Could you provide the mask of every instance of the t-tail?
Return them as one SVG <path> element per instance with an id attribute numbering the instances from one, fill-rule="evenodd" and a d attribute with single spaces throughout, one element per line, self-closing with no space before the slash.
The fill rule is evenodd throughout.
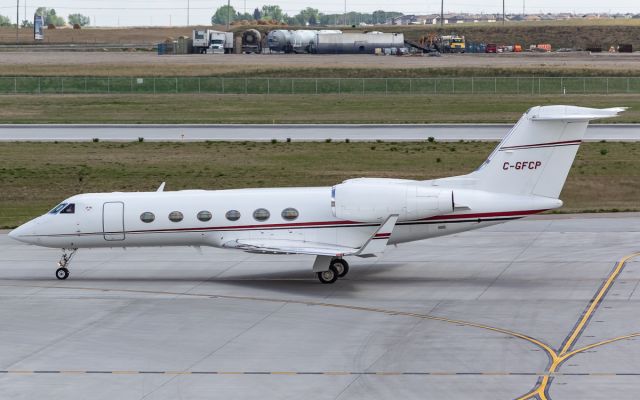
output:
<path id="1" fill-rule="evenodd" d="M 580 145 L 584 138 L 589 120 L 614 117 L 627 108 L 617 108 L 599 109 L 570 106 L 555 105 L 534 107 L 527 111 L 482 165 L 474 172 L 465 177 L 474 180 L 475 188 L 488 191 L 521 195 L 529 195 L 558 198 Z"/>

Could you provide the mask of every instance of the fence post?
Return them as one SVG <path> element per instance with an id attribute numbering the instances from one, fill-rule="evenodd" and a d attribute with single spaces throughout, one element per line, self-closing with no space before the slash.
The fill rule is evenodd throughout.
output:
<path id="1" fill-rule="evenodd" d="M 630 91 L 630 78 L 627 78 L 627 83 L 626 92 L 629 93 Z"/>
<path id="2" fill-rule="evenodd" d="M 385 95 L 389 94 L 388 93 L 388 78 L 385 78 Z"/>
<path id="3" fill-rule="evenodd" d="M 42 78 L 38 77 L 38 92 L 40 95 L 41 91 L 41 79 Z"/>
<path id="4" fill-rule="evenodd" d="M 178 93 L 178 79 L 176 76 L 175 81 L 175 92 Z"/>
<path id="5" fill-rule="evenodd" d="M 472 89 L 471 93 L 473 94 L 475 93 L 474 88 L 475 90 L 474 85 L 474 77 L 471 78 Z"/>
<path id="6" fill-rule="evenodd" d="M 606 81 L 606 93 L 609 94 L 609 79 L 607 76 Z"/>
<path id="7" fill-rule="evenodd" d="M 318 92 L 318 80 L 316 77 L 315 82 L 315 93 L 317 96 Z"/>
<path id="8" fill-rule="evenodd" d="M 61 94 L 64 94 L 64 78 L 60 78 L 61 80 Z"/>
<path id="9" fill-rule="evenodd" d="M 198 77 L 198 92 L 200 95 L 201 91 L 201 79 L 202 78 Z"/>
<path id="10" fill-rule="evenodd" d="M 365 78 L 362 78 L 362 95 L 364 95 L 365 91 Z"/>
<path id="11" fill-rule="evenodd" d="M 452 94 L 455 94 L 455 78 L 452 78 Z"/>
<path id="12" fill-rule="evenodd" d="M 110 93 L 110 77 L 108 77 L 107 82 L 108 89 L 108 93 Z"/>
<path id="13" fill-rule="evenodd" d="M 155 96 L 156 93 L 156 79 L 154 76 L 153 81 L 153 92 Z"/>
<path id="14" fill-rule="evenodd" d="M 225 92 L 225 83 L 224 78 L 221 78 L 222 88 L 222 94 L 226 93 Z"/>
<path id="15" fill-rule="evenodd" d="M 538 78 L 538 94 L 541 94 L 541 78 Z"/>
<path id="16" fill-rule="evenodd" d="M 413 79 L 409 78 L 410 90 L 410 94 L 411 94 L 413 93 L 412 88 L 412 80 Z"/>
<path id="17" fill-rule="evenodd" d="M 586 77 L 583 77 L 583 94 L 586 93 Z"/>
<path id="18" fill-rule="evenodd" d="M 561 76 L 560 85 L 560 93 L 562 94 L 566 94 L 564 90 L 563 76 L 562 78 Z"/>
<path id="19" fill-rule="evenodd" d="M 14 77 L 14 93 L 17 93 L 17 77 Z"/>
<path id="20" fill-rule="evenodd" d="M 248 92 L 248 80 L 249 79 L 245 78 L 245 94 L 249 93 Z"/>
<path id="21" fill-rule="evenodd" d="M 270 94 L 270 79 L 267 78 L 267 94 Z"/>
<path id="22" fill-rule="evenodd" d="M 497 77 L 494 77 L 494 93 L 497 93 Z"/>

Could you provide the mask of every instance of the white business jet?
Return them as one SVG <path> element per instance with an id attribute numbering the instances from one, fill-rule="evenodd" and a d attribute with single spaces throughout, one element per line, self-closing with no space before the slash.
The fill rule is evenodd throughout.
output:
<path id="1" fill-rule="evenodd" d="M 590 120 L 615 116 L 626 108 L 595 109 L 570 106 L 538 106 L 527 111 L 482 165 L 468 175 L 422 181 L 398 179 L 366 178 L 350 179 L 331 187 L 248 189 L 207 191 L 203 190 L 164 191 L 164 183 L 154 192 L 80 194 L 67 199 L 47 213 L 11 231 L 10 237 L 29 244 L 63 249 L 56 273 L 57 279 L 67 279 L 71 259 L 78 249 L 106 247 L 179 246 L 209 246 L 268 254 L 303 254 L 316 256 L 312 269 L 322 283 L 332 283 L 348 274 L 349 265 L 344 258 L 350 256 L 369 257 L 381 254 L 387 245 L 426 239 L 484 227 L 561 207 L 563 203 L 558 198 Z"/>

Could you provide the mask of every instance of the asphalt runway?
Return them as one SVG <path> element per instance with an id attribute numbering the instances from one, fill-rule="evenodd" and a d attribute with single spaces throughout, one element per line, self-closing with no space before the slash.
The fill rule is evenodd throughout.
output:
<path id="1" fill-rule="evenodd" d="M 379 259 L 353 259 L 350 275 L 333 285 L 321 285 L 311 273 L 312 257 L 253 255 L 231 250 L 175 248 L 80 251 L 71 266 L 71 278 L 57 282 L 54 273 L 59 251 L 25 246 L 0 235 L 0 397 L 18 399 L 390 399 L 523 399 L 536 397 L 550 399 L 636 399 L 640 388 L 640 253 L 640 214 L 611 214 L 607 215 L 542 216 L 467 233 L 392 247 Z"/>
<path id="2" fill-rule="evenodd" d="M 422 141 L 432 137 L 440 141 L 496 141 L 505 136 L 514 124 L 492 124 L 476 125 L 472 124 L 426 125 L 295 125 L 290 125 L 0 125 L 0 141 L 90 141 L 96 138 L 103 141 L 135 141 L 141 137 L 148 141 L 269 141 L 273 139 L 284 142 L 288 138 L 295 141 L 322 141 L 329 139 L 340 141 L 347 139 L 354 141 Z M 640 124 L 595 124 L 588 127 L 585 141 L 640 141 Z"/>

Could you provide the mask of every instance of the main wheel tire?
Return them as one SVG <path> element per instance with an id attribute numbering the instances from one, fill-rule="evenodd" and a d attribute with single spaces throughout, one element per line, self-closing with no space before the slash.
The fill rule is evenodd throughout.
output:
<path id="1" fill-rule="evenodd" d="M 338 274 L 338 278 L 342 278 L 346 276 L 348 274 L 349 270 L 349 265 L 345 260 L 341 259 L 334 259 L 331 264 L 336 270 Z"/>
<path id="2" fill-rule="evenodd" d="M 66 268 L 63 267 L 56 270 L 56 275 L 57 279 L 62 280 L 64 280 L 68 278 L 69 274 L 69 270 Z"/>
<path id="3" fill-rule="evenodd" d="M 317 273 L 317 276 L 321 283 L 326 284 L 331 284 L 335 282 L 338 278 L 338 273 L 334 266 L 330 266 L 328 270 L 326 271 L 322 271 Z"/>

